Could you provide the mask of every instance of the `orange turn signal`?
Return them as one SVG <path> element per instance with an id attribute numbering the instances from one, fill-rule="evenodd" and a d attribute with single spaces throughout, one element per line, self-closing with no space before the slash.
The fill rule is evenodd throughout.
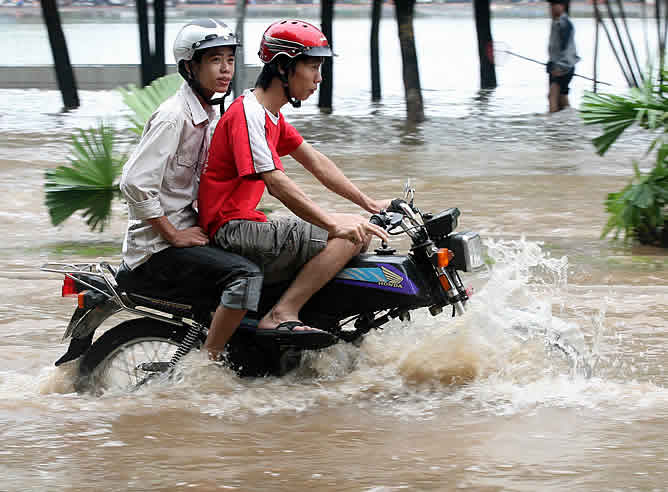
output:
<path id="1" fill-rule="evenodd" d="M 447 267 L 449 263 L 454 257 L 454 253 L 446 248 L 440 248 L 437 252 L 437 267 Z"/>

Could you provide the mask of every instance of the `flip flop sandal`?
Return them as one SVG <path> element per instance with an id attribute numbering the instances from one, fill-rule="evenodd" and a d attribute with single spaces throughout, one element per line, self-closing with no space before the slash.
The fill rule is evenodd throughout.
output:
<path id="1" fill-rule="evenodd" d="M 300 321 L 286 321 L 281 323 L 272 329 L 256 329 L 257 336 L 270 337 L 280 344 L 289 345 L 304 349 L 318 349 L 327 347 L 334 344 L 338 341 L 337 337 L 325 331 L 315 328 L 310 327 L 306 324 Z M 295 330 L 299 325 L 310 329 L 304 330 Z"/>

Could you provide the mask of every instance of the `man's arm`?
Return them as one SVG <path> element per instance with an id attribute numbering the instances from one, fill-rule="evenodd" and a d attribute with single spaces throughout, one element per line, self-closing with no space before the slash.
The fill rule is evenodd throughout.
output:
<path id="1" fill-rule="evenodd" d="M 335 227 L 335 221 L 333 217 L 328 214 L 304 193 L 299 186 L 283 172 L 279 170 L 274 170 L 267 172 L 261 173 L 260 176 L 266 184 L 268 192 L 280 201 L 296 215 L 306 221 L 331 232 Z"/>
<path id="2" fill-rule="evenodd" d="M 270 194 L 280 201 L 297 216 L 306 221 L 328 231 L 330 238 L 338 237 L 347 239 L 355 243 L 363 243 L 369 234 L 375 235 L 384 240 L 388 240 L 388 235 L 383 229 L 372 224 L 362 217 L 348 214 L 328 214 L 312 200 L 280 169 L 261 173 L 260 177 L 265 183 Z"/>
<path id="3" fill-rule="evenodd" d="M 290 154 L 293 158 L 299 162 L 325 186 L 332 191 L 356 204 L 365 210 L 371 213 L 378 213 L 381 209 L 386 207 L 387 203 L 377 201 L 372 199 L 366 195 L 354 185 L 330 159 L 306 142 L 303 142 L 299 147 Z"/>
<path id="4" fill-rule="evenodd" d="M 182 230 L 177 230 L 165 215 L 160 200 L 160 189 L 169 158 L 175 153 L 179 140 L 179 129 L 171 122 L 161 122 L 152 126 L 149 121 L 147 129 L 134 152 L 124 167 L 120 184 L 120 188 L 126 200 L 131 218 L 148 222 L 154 230 L 175 247 L 185 247 L 203 245 L 208 244 L 208 238 L 201 228 L 193 227 Z"/>
<path id="5" fill-rule="evenodd" d="M 180 230 L 176 229 L 165 215 L 157 218 L 147 219 L 152 228 L 174 247 L 180 247 L 203 246 L 209 244 L 209 239 L 201 227 L 195 226 Z"/>

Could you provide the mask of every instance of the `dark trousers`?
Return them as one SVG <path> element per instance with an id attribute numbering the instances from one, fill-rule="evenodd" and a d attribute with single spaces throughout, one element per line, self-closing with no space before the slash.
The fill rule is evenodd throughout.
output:
<path id="1" fill-rule="evenodd" d="M 138 266 L 123 279 L 119 278 L 119 284 L 138 293 L 185 303 L 205 305 L 215 303 L 233 309 L 241 309 L 256 310 L 259 302 L 263 278 L 260 268 L 248 259 L 234 253 L 228 252 L 214 246 L 198 246 L 185 248 L 170 247 L 152 255 L 146 262 Z"/>
<path id="2" fill-rule="evenodd" d="M 569 85 L 574 75 L 574 68 L 572 68 L 567 72 L 560 76 L 555 77 L 550 72 L 549 77 L 549 84 L 557 83 L 560 88 L 560 95 L 569 95 Z"/>

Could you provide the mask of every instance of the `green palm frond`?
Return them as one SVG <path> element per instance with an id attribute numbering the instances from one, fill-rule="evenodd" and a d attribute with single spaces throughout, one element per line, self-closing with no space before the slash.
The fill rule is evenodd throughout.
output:
<path id="1" fill-rule="evenodd" d="M 617 193 L 609 193 L 605 202 L 605 207 L 609 217 L 601 235 L 602 239 L 613 231 L 615 240 L 622 233 L 625 240 L 636 238 L 644 243 L 665 245 L 668 193 L 668 143 L 664 140 L 668 129 L 668 86 L 662 82 L 667 80 L 668 71 L 662 69 L 661 78 L 652 76 L 653 72 L 650 67 L 644 84 L 640 87 L 631 89 L 628 95 L 620 95 L 586 93 L 583 100 L 581 115 L 585 124 L 597 124 L 603 126 L 603 133 L 592 141 L 598 152 L 602 156 L 625 130 L 634 125 L 651 132 L 660 133 L 653 140 L 645 153 L 645 158 L 656 149 L 656 161 L 654 169 L 646 175 L 640 172 L 638 164 L 634 161 L 634 175 L 629 184 Z"/>
<path id="2" fill-rule="evenodd" d="M 88 226 L 93 230 L 103 230 L 110 217 L 111 205 L 114 195 L 118 193 L 118 180 L 126 157 L 114 155 L 115 134 L 113 128 L 101 122 L 98 128 L 80 130 L 78 135 L 72 136 L 72 152 L 68 166 L 61 166 L 47 171 L 45 177 L 46 204 L 53 225 L 59 225 L 77 211 L 81 210 Z"/>
<path id="3" fill-rule="evenodd" d="M 598 124 L 603 126 L 603 133 L 593 141 L 598 153 L 602 156 L 624 131 L 634 124 L 651 131 L 667 129 L 668 101 L 654 86 L 645 86 L 631 90 L 629 95 L 623 96 L 608 94 L 585 93 L 581 110 L 581 115 L 585 124 Z"/>
<path id="4" fill-rule="evenodd" d="M 154 81 L 148 86 L 142 88 L 138 88 L 133 85 L 118 89 L 122 96 L 124 103 L 135 113 L 127 118 L 134 126 L 130 129 L 138 135 L 142 134 L 144 126 L 150 117 L 160 104 L 177 92 L 183 81 L 179 74 L 170 74 Z"/>
<path id="5" fill-rule="evenodd" d="M 114 199 L 119 193 L 118 182 L 126 156 L 115 154 L 115 130 L 101 122 L 98 128 L 80 130 L 72 139 L 68 165 L 47 171 L 45 184 L 46 202 L 52 224 L 59 225 L 77 211 L 81 211 L 90 229 L 103 231 L 111 216 L 111 206 Z M 132 131 L 141 136 L 145 124 L 158 106 L 177 91 L 183 81 L 177 73 L 157 79 L 150 86 L 140 89 L 134 86 L 119 89 L 125 103 L 134 113 L 129 119 L 133 126 Z"/>

